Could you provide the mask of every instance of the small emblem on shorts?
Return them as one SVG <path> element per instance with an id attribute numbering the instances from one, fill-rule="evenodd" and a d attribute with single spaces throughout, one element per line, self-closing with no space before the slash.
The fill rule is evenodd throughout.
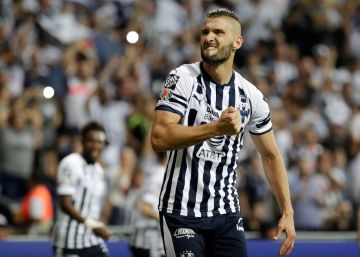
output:
<path id="1" fill-rule="evenodd" d="M 177 239 L 186 237 L 187 239 L 192 238 L 195 236 L 195 232 L 191 229 L 187 228 L 179 228 L 175 231 L 174 235 L 175 239 L 176 237 Z"/>
<path id="2" fill-rule="evenodd" d="M 236 226 L 237 231 L 244 231 L 244 229 L 242 219 L 241 217 L 238 221 L 238 222 Z"/>
<path id="3" fill-rule="evenodd" d="M 179 257 L 194 257 L 194 253 L 192 251 L 188 250 L 186 251 L 184 251 L 180 253 Z"/>

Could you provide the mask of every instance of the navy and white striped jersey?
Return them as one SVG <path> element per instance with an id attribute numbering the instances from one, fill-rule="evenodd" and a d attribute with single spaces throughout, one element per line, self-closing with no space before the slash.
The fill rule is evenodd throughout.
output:
<path id="1" fill-rule="evenodd" d="M 72 196 L 73 202 L 75 209 L 79 211 L 83 217 L 100 220 L 107 186 L 105 174 L 103 169 L 98 163 L 92 164 L 87 163 L 83 157 L 77 153 L 72 153 L 63 159 L 59 165 L 57 177 L 57 191 L 58 195 L 68 195 Z M 58 214 L 58 219 L 55 226 L 53 236 L 53 241 L 54 245 L 61 248 L 74 249 L 80 249 L 90 247 L 96 245 L 104 245 L 103 239 L 94 235 L 91 229 L 87 228 L 84 224 L 79 223 L 63 212 L 59 210 Z"/>
<path id="2" fill-rule="evenodd" d="M 164 83 L 156 109 L 178 113 L 181 117 L 181 124 L 188 126 L 194 126 L 211 122 L 217 120 L 221 115 L 222 111 L 231 106 L 238 109 L 242 117 L 243 128 L 240 134 L 231 136 L 218 136 L 198 144 L 182 149 L 170 151 L 168 162 L 160 196 L 159 207 L 160 211 L 186 216 L 205 217 L 240 211 L 236 187 L 236 170 L 238 154 L 243 144 L 245 125 L 252 134 L 262 134 L 271 130 L 272 126 L 268 104 L 260 91 L 238 73 L 234 71 L 229 83 L 225 85 L 217 85 L 204 70 L 201 62 L 186 64 L 170 72 Z"/>

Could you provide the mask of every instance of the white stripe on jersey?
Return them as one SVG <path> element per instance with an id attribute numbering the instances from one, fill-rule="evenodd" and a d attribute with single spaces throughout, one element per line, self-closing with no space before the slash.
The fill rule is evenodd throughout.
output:
<path id="1" fill-rule="evenodd" d="M 172 181 L 172 185 L 170 194 L 173 195 L 175 194 L 177 181 L 178 181 L 178 177 L 180 173 L 180 170 L 178 169 L 177 168 L 174 172 Z M 180 165 L 183 155 L 184 150 L 179 150 L 178 152 L 177 150 L 177 155 L 178 155 L 175 161 L 176 161 L 175 167 L 176 165 L 176 167 Z M 172 209 L 173 208 L 174 200 L 175 199 L 170 199 L 168 203 L 168 209 Z"/>
<path id="2" fill-rule="evenodd" d="M 185 173 L 184 186 L 182 199 L 181 206 L 181 210 L 180 214 L 186 216 L 188 212 L 187 205 L 189 199 L 190 184 L 191 174 L 191 170 L 187 168 Z M 188 153 L 187 155 L 186 160 L 186 164 L 188 168 L 190 164 L 191 166 L 191 161 L 190 156 L 193 156 L 194 146 L 188 148 L 189 155 Z"/>
<path id="3" fill-rule="evenodd" d="M 198 170 L 198 176 L 197 187 L 195 204 L 194 209 L 195 217 L 201 217 L 200 206 L 203 196 L 204 184 L 203 179 L 204 171 L 203 167 L 205 162 L 202 160 L 199 161 Z"/>
<path id="4" fill-rule="evenodd" d="M 249 127 L 250 133 L 257 134 L 265 133 L 272 128 L 268 106 L 260 91 L 236 72 L 233 72 L 233 76 L 227 85 L 217 85 L 201 67 L 201 63 L 186 64 L 172 71 L 163 86 L 162 97 L 159 101 L 156 108 L 177 113 L 182 116 L 181 123 L 187 126 L 194 126 L 215 121 L 219 118 L 224 110 L 231 106 L 239 110 L 242 117 L 243 129 L 239 135 L 233 136 L 220 136 L 212 138 L 201 143 L 184 149 L 171 151 L 160 197 L 159 209 L 166 212 L 188 216 L 210 216 L 232 212 L 240 211 L 235 182 L 236 177 L 237 155 L 243 143 L 245 126 Z"/>

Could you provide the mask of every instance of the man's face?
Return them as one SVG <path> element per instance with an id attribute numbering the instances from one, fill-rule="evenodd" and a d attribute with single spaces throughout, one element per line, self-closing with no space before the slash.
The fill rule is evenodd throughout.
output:
<path id="1" fill-rule="evenodd" d="M 85 137 L 82 142 L 83 146 L 83 154 L 87 161 L 91 163 L 97 162 L 100 156 L 101 152 L 105 145 L 105 133 L 101 131 L 91 130 L 93 131 L 89 131 Z"/>
<path id="2" fill-rule="evenodd" d="M 240 32 L 237 34 L 235 21 L 234 21 L 229 17 L 218 17 L 214 18 L 210 18 L 206 19 L 203 26 L 201 30 L 201 37 L 200 41 L 201 45 L 201 55 L 204 62 L 211 64 L 217 65 L 223 63 L 230 58 L 231 54 L 236 51 L 234 44 L 236 38 L 240 36 Z"/>

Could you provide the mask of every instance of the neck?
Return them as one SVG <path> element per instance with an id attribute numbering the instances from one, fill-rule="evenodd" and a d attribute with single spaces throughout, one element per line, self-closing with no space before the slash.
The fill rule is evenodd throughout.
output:
<path id="1" fill-rule="evenodd" d="M 88 164 L 94 164 L 98 161 L 85 154 L 84 154 L 82 155 L 85 160 Z"/>
<path id="2" fill-rule="evenodd" d="M 223 63 L 218 65 L 214 65 L 206 62 L 203 62 L 203 66 L 205 70 L 211 77 L 215 82 L 221 85 L 227 84 L 230 80 L 232 76 L 233 70 L 233 64 L 232 60 L 229 59 L 229 60 Z"/>

